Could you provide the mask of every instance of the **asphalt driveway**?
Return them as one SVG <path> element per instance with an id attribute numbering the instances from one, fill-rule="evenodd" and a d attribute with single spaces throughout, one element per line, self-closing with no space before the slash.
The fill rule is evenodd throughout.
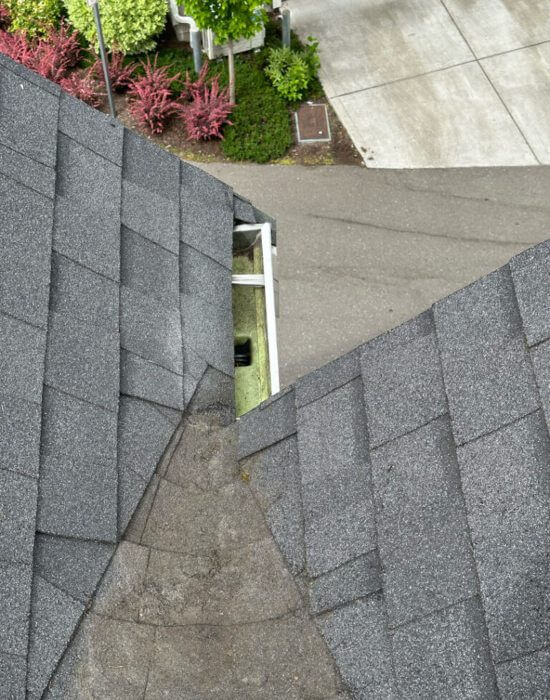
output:
<path id="1" fill-rule="evenodd" d="M 279 333 L 282 382 L 286 384 L 372 337 L 421 312 L 438 299 L 502 265 L 517 252 L 550 237 L 550 167 L 401 171 L 372 170 L 351 166 L 314 167 L 241 165 L 215 163 L 201 166 L 222 179 L 278 220 L 278 244 L 280 291 Z"/>

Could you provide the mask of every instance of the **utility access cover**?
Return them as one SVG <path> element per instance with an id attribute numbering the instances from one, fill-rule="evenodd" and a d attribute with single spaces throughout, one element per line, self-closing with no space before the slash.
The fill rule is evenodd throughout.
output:
<path id="1" fill-rule="evenodd" d="M 307 103 L 302 105 L 295 115 L 298 143 L 331 142 L 331 135 L 326 104 L 317 104 Z"/>

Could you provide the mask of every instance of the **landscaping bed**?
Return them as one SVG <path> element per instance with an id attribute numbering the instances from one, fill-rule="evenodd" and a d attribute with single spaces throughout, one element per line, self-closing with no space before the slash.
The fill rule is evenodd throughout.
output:
<path id="1" fill-rule="evenodd" d="M 315 42 L 302 45 L 294 34 L 290 50 L 281 50 L 280 25 L 275 17 L 269 16 L 266 23 L 266 40 L 263 48 L 235 56 L 236 104 L 229 103 L 227 61 L 223 58 L 206 63 L 199 77 L 194 72 L 192 55 L 188 45 L 177 41 L 169 22 L 159 38 L 155 49 L 132 55 L 114 53 L 110 56 L 111 78 L 116 88 L 115 101 L 118 118 L 127 126 L 138 131 L 161 146 L 187 160 L 272 163 L 316 165 L 329 164 L 363 164 L 362 159 L 325 97 L 316 75 L 318 64 Z M 108 112 L 100 62 L 90 51 L 86 40 L 75 32 L 65 19 L 59 27 L 35 32 L 28 25 L 19 30 L 0 33 L 0 50 L 61 85 L 64 89 L 102 111 Z M 306 101 L 326 102 L 332 137 L 329 143 L 297 144 L 294 113 Z"/>

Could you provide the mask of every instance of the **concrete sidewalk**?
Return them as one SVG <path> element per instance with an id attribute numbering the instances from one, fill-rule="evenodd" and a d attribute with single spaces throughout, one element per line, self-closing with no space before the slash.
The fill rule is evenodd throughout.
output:
<path id="1" fill-rule="evenodd" d="M 550 3 L 546 0 L 362 0 L 287 0 L 286 6 L 291 9 L 294 28 L 305 38 L 312 34 L 320 40 L 321 79 L 334 108 L 370 167 L 405 168 L 550 164 Z"/>
<path id="2" fill-rule="evenodd" d="M 372 170 L 351 166 L 312 167 L 239 165 L 214 163 L 201 166 L 227 182 L 265 211 L 277 218 L 280 289 L 279 337 L 282 381 L 286 384 L 360 344 L 425 310 L 436 300 L 506 263 L 513 254 L 550 237 L 550 167 L 534 168 L 398 171 Z"/>

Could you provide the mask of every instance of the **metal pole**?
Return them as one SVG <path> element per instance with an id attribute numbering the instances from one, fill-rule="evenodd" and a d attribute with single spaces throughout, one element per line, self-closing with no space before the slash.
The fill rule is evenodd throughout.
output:
<path id="1" fill-rule="evenodd" d="M 116 118 L 116 110 L 114 102 L 112 87 L 108 67 L 101 22 L 98 0 L 87 0 L 88 3 L 92 8 L 94 16 L 99 45 L 101 61 L 102 63 L 105 82 L 107 90 L 107 94 L 111 116 Z"/>
<path id="2" fill-rule="evenodd" d="M 282 23 L 282 39 L 283 47 L 290 48 L 291 44 L 291 16 L 289 8 L 285 8 L 281 11 Z"/>
<path id="3" fill-rule="evenodd" d="M 201 37 L 201 32 L 191 30 L 190 33 L 191 46 L 193 51 L 194 67 L 196 73 L 199 74 L 202 67 Z"/>

